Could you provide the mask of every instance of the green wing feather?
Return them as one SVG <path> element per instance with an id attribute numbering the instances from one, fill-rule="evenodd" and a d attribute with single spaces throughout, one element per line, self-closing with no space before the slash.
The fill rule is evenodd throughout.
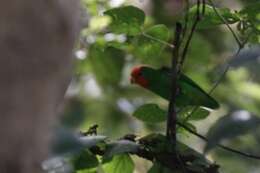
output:
<path id="1" fill-rule="evenodd" d="M 217 101 L 207 93 L 193 81 L 189 78 L 183 74 L 181 74 L 180 77 L 179 82 L 178 82 L 181 88 L 181 92 L 179 95 L 180 99 L 183 100 L 182 103 L 183 104 L 186 102 L 187 105 L 192 105 L 208 107 L 208 108 L 215 109 L 219 108 L 219 105 Z M 190 99 L 185 99 L 188 98 Z"/>
<path id="2" fill-rule="evenodd" d="M 190 78 L 183 74 L 181 74 L 179 79 L 177 82 L 180 88 L 180 90 L 177 96 L 176 101 L 177 106 L 181 107 L 190 105 L 191 106 L 201 106 L 213 109 L 217 109 L 219 106 L 218 102 L 208 94 L 192 80 Z M 145 78 L 149 81 L 149 85 L 148 89 L 162 97 L 168 100 L 169 100 L 170 95 L 171 83 L 171 79 L 170 81 L 171 75 L 170 70 L 167 68 L 155 69 L 149 67 L 145 67 L 142 72 Z"/>

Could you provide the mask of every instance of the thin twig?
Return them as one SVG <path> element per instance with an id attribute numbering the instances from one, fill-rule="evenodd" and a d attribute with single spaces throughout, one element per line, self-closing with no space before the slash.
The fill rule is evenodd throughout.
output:
<path id="1" fill-rule="evenodd" d="M 223 73 L 221 74 L 219 78 L 212 87 L 208 93 L 210 96 L 213 92 L 217 87 L 224 79 L 226 75 L 230 68 L 231 62 L 228 62 L 226 68 L 225 68 Z M 187 116 L 185 119 L 185 121 L 188 121 L 191 116 L 198 110 L 199 106 L 195 106 L 192 110 Z M 240 53 L 242 49 L 243 48 L 239 48 L 235 55 L 233 56 L 236 57 L 237 57 Z"/>
<path id="2" fill-rule="evenodd" d="M 189 0 L 186 0 L 185 4 L 186 2 L 186 7 L 185 12 L 186 10 L 184 21 L 184 27 L 183 28 L 182 37 L 185 38 L 187 31 L 189 19 L 189 14 L 190 4 Z M 182 40 L 184 40 L 183 38 Z"/>
<path id="3" fill-rule="evenodd" d="M 214 11 L 222 21 L 228 28 L 232 34 L 236 41 L 240 48 L 241 46 L 242 48 L 242 44 L 239 38 L 235 32 L 224 17 L 219 13 L 215 6 L 215 4 L 211 1 L 213 0 L 208 0 L 212 7 Z"/>
<path id="4" fill-rule="evenodd" d="M 206 11 L 206 0 L 204 0 L 202 1 L 203 5 L 202 10 L 202 14 L 204 15 Z"/>
<path id="5" fill-rule="evenodd" d="M 166 41 L 164 41 L 154 37 L 143 32 L 142 34 L 143 36 L 155 41 L 156 41 L 162 44 L 166 45 L 171 48 L 172 48 L 176 47 L 174 45 L 169 43 Z"/>
<path id="6" fill-rule="evenodd" d="M 221 144 L 217 144 L 218 147 L 230 152 L 238 154 L 244 156 L 248 158 L 260 160 L 260 156 L 255 155 L 247 153 L 231 148 Z M 179 122 L 177 122 L 178 125 L 186 130 L 192 134 L 205 141 L 206 142 L 210 141 L 204 136 L 194 131 L 188 127 L 183 124 Z"/>
<path id="7" fill-rule="evenodd" d="M 228 23 L 226 21 L 223 16 L 220 15 L 222 14 L 219 14 L 215 7 L 213 3 L 211 1 L 214 11 L 215 9 L 215 12 L 222 20 L 228 28 L 229 28 L 235 39 L 235 40 L 239 41 L 237 42 L 238 46 L 238 49 L 236 53 L 235 54 L 232 59 L 236 58 L 240 53 L 241 51 L 244 47 L 250 37 L 252 33 L 249 33 L 246 39 L 242 42 L 240 42 L 240 41 L 235 33 Z M 216 82 L 213 86 L 208 93 L 210 96 L 217 87 L 223 80 L 230 68 L 230 60 L 227 64 L 226 68 L 225 69 L 218 80 Z M 196 106 L 186 118 L 185 122 L 186 121 L 192 116 L 192 115 L 199 107 L 200 106 Z"/>
<path id="8" fill-rule="evenodd" d="M 225 76 L 229 70 L 230 68 L 231 62 L 230 60 L 227 64 L 227 66 L 222 74 L 218 80 L 213 86 L 209 92 L 208 94 L 211 95 L 212 93 L 223 80 Z M 235 54 L 232 59 L 236 58 L 240 53 L 241 51 L 245 46 L 248 41 L 248 40 L 250 37 L 252 33 L 249 33 L 247 37 L 241 44 L 238 48 L 237 52 Z"/>
<path id="9" fill-rule="evenodd" d="M 181 67 L 183 66 L 188 50 L 191 40 L 192 39 L 195 32 L 196 28 L 198 24 L 201 19 L 201 15 L 200 11 L 201 1 L 199 0 L 197 2 L 197 12 L 195 20 L 192 26 L 191 31 L 189 35 L 186 43 L 181 57 L 180 62 L 179 62 Z M 203 2 L 203 10 L 205 5 L 204 2 L 203 0 Z"/>
<path id="10" fill-rule="evenodd" d="M 172 77 L 171 81 L 172 87 L 170 91 L 171 92 L 170 96 L 170 100 L 168 110 L 168 116 L 166 132 L 167 137 L 174 145 L 176 142 L 176 130 L 177 116 L 175 104 L 176 100 L 177 90 L 177 83 L 179 71 L 178 61 L 179 55 L 180 42 L 180 38 L 182 33 L 182 26 L 180 23 L 176 23 L 175 33 L 175 37 L 173 43 L 175 46 L 172 52 L 172 58 L 171 71 Z"/>

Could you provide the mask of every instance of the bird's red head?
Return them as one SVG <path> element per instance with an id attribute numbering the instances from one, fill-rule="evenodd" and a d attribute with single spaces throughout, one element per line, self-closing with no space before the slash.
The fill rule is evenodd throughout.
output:
<path id="1" fill-rule="evenodd" d="M 136 66 L 138 67 L 134 67 L 131 72 L 131 83 L 135 83 L 145 88 L 149 87 L 148 86 L 148 80 L 146 79 L 145 78 L 142 73 L 143 69 L 144 66 Z"/>

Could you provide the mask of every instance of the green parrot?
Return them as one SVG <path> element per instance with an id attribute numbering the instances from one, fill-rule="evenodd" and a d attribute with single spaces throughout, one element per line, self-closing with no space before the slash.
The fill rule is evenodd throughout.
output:
<path id="1" fill-rule="evenodd" d="M 131 82 L 139 85 L 147 89 L 168 100 L 169 100 L 170 96 L 171 82 L 171 74 L 170 69 L 165 67 L 160 69 L 155 69 L 151 67 L 147 66 L 137 66 L 132 69 L 131 76 Z M 219 103 L 202 89 L 193 81 L 184 74 L 180 74 L 180 76 L 177 82 L 178 90 L 176 98 L 176 104 L 178 107 L 189 106 L 200 106 L 212 109 L 216 109 L 219 108 Z"/>

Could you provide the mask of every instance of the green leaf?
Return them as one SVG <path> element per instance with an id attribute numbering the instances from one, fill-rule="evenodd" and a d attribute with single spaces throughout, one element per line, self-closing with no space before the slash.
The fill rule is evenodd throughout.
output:
<path id="1" fill-rule="evenodd" d="M 89 54 L 88 59 L 91 66 L 91 68 L 99 84 L 104 85 L 117 85 L 121 79 L 122 71 L 124 63 L 124 56 L 125 56 L 124 52 L 118 49 L 111 47 L 107 47 L 105 48 L 100 45 L 96 44 L 97 45 L 92 45 L 89 50 Z"/>
<path id="2" fill-rule="evenodd" d="M 74 167 L 74 168 L 76 171 L 81 170 L 93 168 L 97 167 L 99 164 L 99 163 L 98 159 L 94 155 L 87 151 L 84 151 L 82 152 L 78 155 L 73 158 L 72 163 Z"/>
<path id="3" fill-rule="evenodd" d="M 244 19 L 248 19 L 246 20 L 251 23 L 254 27 L 254 29 L 258 29 L 256 30 L 260 31 L 260 9 L 259 11 L 260 7 L 260 2 L 255 2 L 257 3 L 251 3 L 242 9 L 239 13 Z"/>
<path id="4" fill-rule="evenodd" d="M 188 119 L 186 120 L 191 120 L 195 121 L 202 120 L 206 118 L 210 115 L 210 111 L 209 110 L 202 107 L 191 107 L 189 106 L 185 108 L 179 113 L 179 116 L 180 118 L 185 120 Z"/>
<path id="5" fill-rule="evenodd" d="M 173 145 L 171 145 L 165 136 L 161 134 L 153 133 L 139 139 L 140 144 L 144 145 L 146 149 L 147 148 L 150 151 L 154 153 L 170 152 L 174 151 L 174 149 Z"/>
<path id="6" fill-rule="evenodd" d="M 137 109 L 133 114 L 133 116 L 142 121 L 148 123 L 159 123 L 165 121 L 166 121 L 167 117 L 167 113 L 166 111 L 161 109 L 158 105 L 154 104 L 145 104 Z"/>
<path id="7" fill-rule="evenodd" d="M 251 3 L 243 8 L 239 13 L 241 14 L 245 14 L 248 15 L 249 18 L 254 19 L 255 19 L 256 16 L 260 14 L 260 10 L 259 12 L 260 6 L 260 2 L 254 2 L 256 3 Z"/>
<path id="8" fill-rule="evenodd" d="M 134 142 L 127 140 L 120 140 L 118 141 L 112 142 L 108 144 L 108 148 L 103 156 L 108 158 L 113 156 L 115 155 L 131 152 L 135 152 L 139 149 L 139 145 Z"/>
<path id="9" fill-rule="evenodd" d="M 210 115 L 210 111 L 206 109 L 204 109 L 200 107 L 201 108 L 196 109 L 191 115 L 189 120 L 197 120 L 195 121 L 201 120 L 206 118 Z"/>
<path id="10" fill-rule="evenodd" d="M 153 61 L 153 59 L 157 59 L 161 57 L 162 56 L 160 56 L 168 41 L 170 34 L 169 29 L 164 25 L 156 25 L 146 30 L 143 34 L 139 36 L 133 41 L 134 47 L 134 52 L 133 52 L 136 56 L 146 60 L 149 62 L 149 61 Z"/>
<path id="11" fill-rule="evenodd" d="M 150 169 L 149 169 L 148 173 L 171 173 L 174 171 L 172 170 L 171 170 L 168 168 L 161 165 L 161 164 L 157 162 L 156 161 Z"/>
<path id="12" fill-rule="evenodd" d="M 164 136 L 160 134 L 151 134 L 144 137 L 139 140 L 140 144 L 144 145 L 144 147 L 148 149 L 156 155 L 160 155 L 164 156 L 164 154 L 174 153 L 177 152 L 179 156 L 179 158 L 185 158 L 185 163 L 183 164 L 187 170 L 187 172 L 207 172 L 208 168 L 212 168 L 212 173 L 216 173 L 218 172 L 217 170 L 218 166 L 214 164 L 213 164 L 202 154 L 181 142 L 177 141 L 176 146 L 174 147 L 170 144 L 166 136 Z M 150 169 L 148 173 L 154 173 L 167 171 L 168 169 L 164 167 L 159 163 L 155 163 L 155 165 Z M 176 169 L 170 171 L 173 172 L 182 172 L 182 169 L 180 169 L 176 168 L 175 167 L 173 162 L 171 169 L 174 168 Z"/>
<path id="13" fill-rule="evenodd" d="M 118 33 L 123 33 L 129 35 L 135 35 L 139 34 L 142 30 L 142 27 L 144 23 L 145 17 L 145 16 L 144 12 L 140 9 L 136 7 L 132 6 L 126 6 L 124 7 L 114 8 L 106 11 L 104 13 L 112 18 L 112 23 L 110 24 L 110 28 L 113 32 Z"/>
<path id="14" fill-rule="evenodd" d="M 257 117 L 253 115 L 246 111 L 242 110 L 243 111 L 237 111 L 230 114 L 221 118 L 212 126 L 207 134 L 208 142 L 205 147 L 204 151 L 206 152 L 215 147 L 219 143 L 225 139 L 231 140 L 229 139 L 231 139 L 250 132 L 251 131 L 255 130 L 259 127 L 260 123 L 260 118 Z"/>
<path id="15" fill-rule="evenodd" d="M 197 128 L 191 123 L 187 121 L 182 121 L 184 122 L 180 122 L 180 123 L 191 130 L 195 132 L 197 132 Z M 191 133 L 187 132 L 188 131 L 184 128 L 180 126 L 176 126 L 178 127 L 178 131 L 176 132 L 181 133 L 185 133 L 189 134 Z"/>
<path id="16" fill-rule="evenodd" d="M 214 27 L 218 25 L 224 24 L 220 17 L 216 13 L 211 5 L 206 5 L 205 10 L 205 14 L 198 24 L 197 28 L 200 29 L 204 29 Z M 239 17 L 234 13 L 231 12 L 230 9 L 226 8 L 216 8 L 216 9 L 221 16 L 230 24 L 231 24 L 235 23 L 239 21 Z M 190 20 L 197 14 L 197 5 L 192 6 L 189 11 L 190 21 L 189 25 L 191 26 L 194 20 Z"/>
<path id="17" fill-rule="evenodd" d="M 103 163 L 103 168 L 105 173 L 133 173 L 134 169 L 134 163 L 130 156 L 128 154 L 124 154 L 122 155 L 118 155 L 114 156 L 112 160 L 111 161 L 104 164 Z"/>

